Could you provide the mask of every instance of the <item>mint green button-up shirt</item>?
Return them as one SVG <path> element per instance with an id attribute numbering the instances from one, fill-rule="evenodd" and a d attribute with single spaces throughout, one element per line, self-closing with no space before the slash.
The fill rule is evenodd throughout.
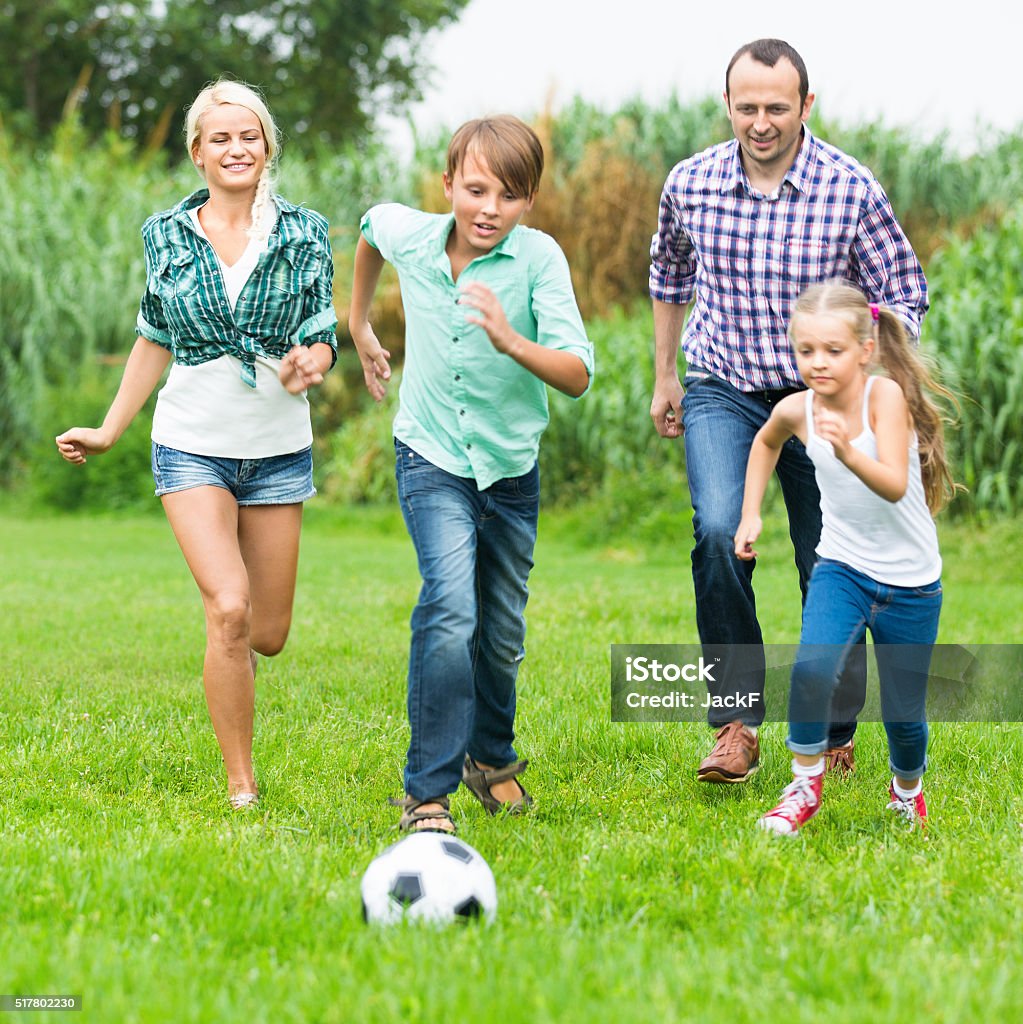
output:
<path id="1" fill-rule="evenodd" d="M 370 209 L 360 222 L 363 235 L 398 272 L 406 323 L 405 358 L 393 435 L 431 462 L 452 475 L 474 479 L 481 491 L 500 479 L 528 473 L 537 459 L 540 438 L 549 420 L 546 383 L 493 347 L 484 329 L 467 321 L 476 311 L 458 302 L 463 284 L 480 280 L 495 293 L 512 328 L 528 339 L 555 350 L 569 351 L 581 358 L 592 380 L 593 354 L 574 295 L 567 261 L 553 237 L 518 224 L 493 250 L 467 264 L 455 284 L 445 246 L 454 222 L 453 214 L 429 214 L 398 204 L 383 204 Z"/>

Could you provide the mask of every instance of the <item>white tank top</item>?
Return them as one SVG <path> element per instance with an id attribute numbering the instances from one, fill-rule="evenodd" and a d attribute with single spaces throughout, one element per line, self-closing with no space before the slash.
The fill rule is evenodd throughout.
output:
<path id="1" fill-rule="evenodd" d="M 225 458 L 252 459 L 289 454 L 310 447 L 312 440 L 309 406 L 305 393 L 291 394 L 281 384 L 278 375 L 280 360 L 265 356 L 255 357 L 256 387 L 251 389 L 240 378 L 240 360 L 230 354 L 191 367 L 173 363 L 166 383 L 157 396 L 151 436 L 156 443 L 193 454 Z M 266 239 L 250 241 L 242 257 L 229 268 L 216 256 L 232 311 L 267 245 Z M 276 208 L 271 203 L 265 216 L 268 235 L 276 218 Z M 195 209 L 190 211 L 194 227 L 202 238 L 206 238 Z"/>
<path id="2" fill-rule="evenodd" d="M 934 521 L 927 506 L 922 481 L 916 433 L 910 441 L 907 490 L 902 499 L 893 503 L 876 494 L 835 456 L 832 445 L 815 434 L 813 418 L 813 390 L 806 391 L 807 453 L 813 463 L 821 496 L 822 532 L 817 551 L 819 557 L 844 563 L 881 583 L 903 587 L 919 587 L 937 581 L 942 567 Z M 862 402 L 862 432 L 849 443 L 875 461 L 878 454 L 876 438 L 869 424 L 869 397 L 874 378 L 868 376 Z"/>

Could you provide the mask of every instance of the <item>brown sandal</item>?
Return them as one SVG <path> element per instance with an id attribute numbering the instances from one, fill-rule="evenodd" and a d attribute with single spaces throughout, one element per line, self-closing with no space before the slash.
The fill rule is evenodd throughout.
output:
<path id="1" fill-rule="evenodd" d="M 482 804 L 489 814 L 495 815 L 503 811 L 509 814 L 521 814 L 532 805 L 533 799 L 517 780 L 517 776 L 523 772 L 528 764 L 528 760 L 517 761 L 503 767 L 485 771 L 467 754 L 463 765 L 462 782 Z M 491 792 L 491 786 L 515 778 L 522 795 L 514 801 L 503 802 L 496 799 Z"/>
<path id="2" fill-rule="evenodd" d="M 434 832 L 449 835 L 456 835 L 456 828 L 449 810 L 449 801 L 447 797 L 439 797 L 419 800 L 411 796 L 407 796 L 403 799 L 389 798 L 389 803 L 393 806 L 402 808 L 403 812 L 397 827 L 403 832 L 413 833 L 418 832 Z M 426 826 L 421 823 L 428 820 L 442 820 L 450 824 L 450 828 L 439 826 Z M 419 811 L 419 808 L 428 804 L 439 804 L 442 810 Z"/>

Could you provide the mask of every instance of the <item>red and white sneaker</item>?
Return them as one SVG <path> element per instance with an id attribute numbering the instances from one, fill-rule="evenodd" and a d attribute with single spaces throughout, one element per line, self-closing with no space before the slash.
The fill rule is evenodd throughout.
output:
<path id="1" fill-rule="evenodd" d="M 889 793 L 890 801 L 885 809 L 892 811 L 906 822 L 911 830 L 918 825 L 923 829 L 927 822 L 927 808 L 922 788 L 916 796 L 906 799 L 900 797 L 896 794 L 893 782 L 889 787 Z"/>
<path id="2" fill-rule="evenodd" d="M 783 790 L 781 798 L 776 807 L 760 818 L 758 824 L 760 828 L 780 834 L 792 835 L 818 812 L 821 802 L 824 772 L 812 777 L 798 776 Z"/>

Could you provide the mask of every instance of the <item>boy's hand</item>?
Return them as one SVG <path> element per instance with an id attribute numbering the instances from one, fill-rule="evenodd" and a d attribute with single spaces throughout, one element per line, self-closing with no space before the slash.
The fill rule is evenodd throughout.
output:
<path id="1" fill-rule="evenodd" d="M 390 352 L 382 347 L 371 326 L 367 323 L 355 328 L 349 325 L 352 336 L 363 370 L 365 383 L 368 391 L 375 401 L 380 402 L 386 394 L 386 382 L 390 380 L 391 372 L 389 364 Z"/>
<path id="2" fill-rule="evenodd" d="M 279 370 L 279 379 L 288 392 L 295 394 L 305 391 L 308 387 L 322 383 L 323 374 L 319 360 L 308 346 L 294 345 L 282 360 Z"/>
<path id="3" fill-rule="evenodd" d="M 464 286 L 459 300 L 461 304 L 470 306 L 479 312 L 479 316 L 466 316 L 467 322 L 483 327 L 493 345 L 502 354 L 512 355 L 521 339 L 520 335 L 511 328 L 498 298 L 486 285 L 474 281 Z"/>
<path id="4" fill-rule="evenodd" d="M 758 553 L 754 550 L 753 545 L 762 531 L 762 521 L 759 515 L 743 515 L 734 538 L 734 550 L 736 557 L 744 561 L 750 561 L 758 557 Z"/>
<path id="5" fill-rule="evenodd" d="M 55 438 L 56 445 L 61 456 L 67 461 L 78 466 L 85 463 L 88 455 L 101 454 L 107 451 L 113 446 L 113 442 L 105 431 L 101 428 L 78 428 L 70 429 Z"/>

